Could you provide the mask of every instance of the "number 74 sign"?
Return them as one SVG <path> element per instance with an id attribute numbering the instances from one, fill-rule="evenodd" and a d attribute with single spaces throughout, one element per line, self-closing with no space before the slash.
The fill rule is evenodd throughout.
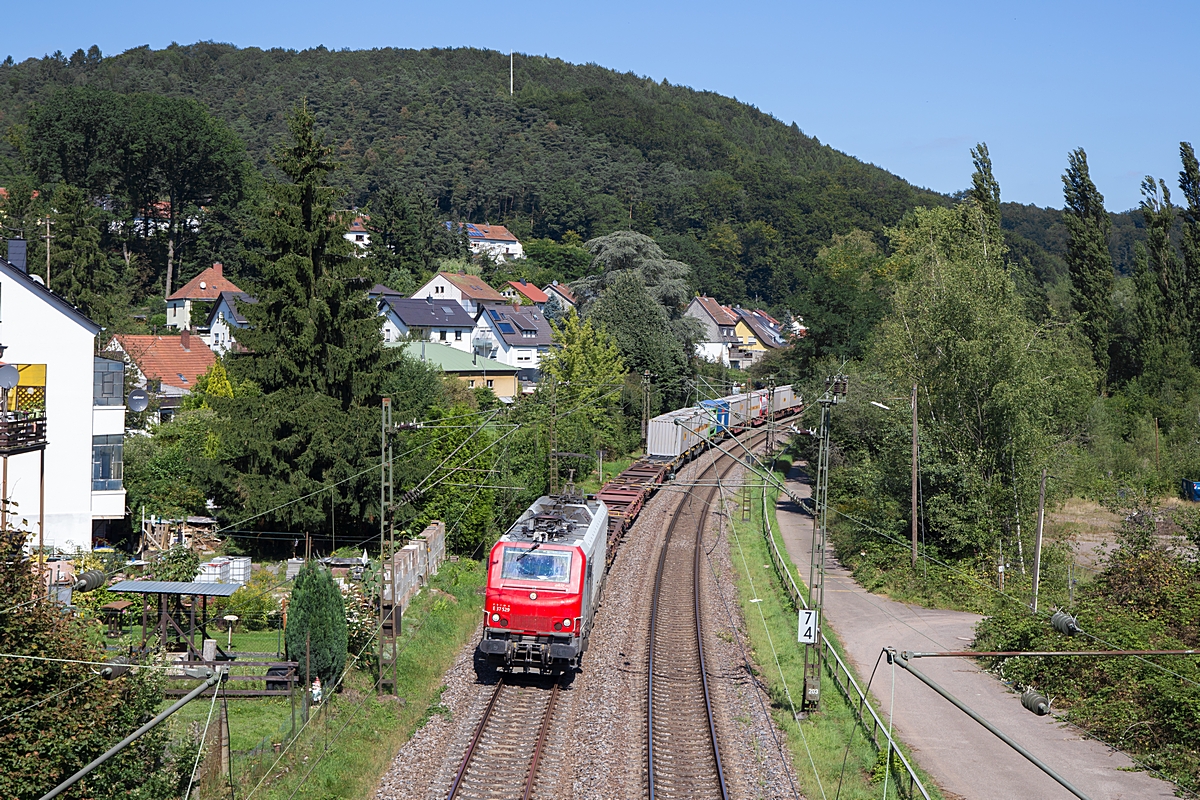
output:
<path id="1" fill-rule="evenodd" d="M 798 639 L 799 643 L 810 644 L 816 644 L 818 636 L 818 611 L 809 609 L 800 609 L 799 614 Z"/>

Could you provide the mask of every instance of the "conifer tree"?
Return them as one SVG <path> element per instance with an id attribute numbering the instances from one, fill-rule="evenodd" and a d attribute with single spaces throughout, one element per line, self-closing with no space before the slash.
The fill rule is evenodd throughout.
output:
<path id="1" fill-rule="evenodd" d="M 1090 345 L 1094 361 L 1098 369 L 1102 388 L 1106 382 L 1110 364 L 1109 348 L 1111 343 L 1114 312 L 1112 297 L 1114 278 L 1108 243 L 1111 221 L 1105 208 L 1103 197 L 1090 178 L 1086 153 L 1082 147 L 1069 154 L 1068 168 L 1063 178 L 1065 200 L 1064 221 L 1069 236 L 1066 257 L 1071 284 L 1071 300 L 1083 333 Z"/>
<path id="2" fill-rule="evenodd" d="M 1190 310 L 1189 321 L 1191 329 L 1193 358 L 1200 364 L 1200 166 L 1191 143 L 1180 142 L 1180 151 L 1183 169 L 1180 173 L 1179 184 L 1187 205 L 1180 210 L 1183 221 L 1183 232 L 1181 247 L 1186 277 L 1187 290 L 1184 299 L 1186 307 Z"/>
<path id="3" fill-rule="evenodd" d="M 217 432 L 223 449 L 215 480 L 215 495 L 229 521 L 252 516 L 260 526 L 282 525 L 297 530 L 331 530 L 334 518 L 355 520 L 368 528 L 367 516 L 377 514 L 366 468 L 373 452 L 377 456 L 379 399 L 386 363 L 381 344 L 380 319 L 365 292 L 371 284 L 364 261 L 349 254 L 352 245 L 344 239 L 345 220 L 335 212 L 336 189 L 328 185 L 329 174 L 337 167 L 308 107 L 302 104 L 288 117 L 289 134 L 273 162 L 287 180 L 269 185 L 258 232 L 268 251 L 257 263 L 260 279 L 251 287 L 259 302 L 242 306 L 249 324 L 238 339 L 248 350 L 229 359 L 230 377 L 236 386 L 251 380 L 262 392 L 209 401 L 223 419 Z M 343 480 L 334 513 L 319 488 Z"/>
<path id="4" fill-rule="evenodd" d="M 344 600 L 329 571 L 309 561 L 296 577 L 287 611 L 285 639 L 288 660 L 299 661 L 301 676 L 308 668 L 310 681 L 318 676 L 326 691 L 330 691 L 345 667 L 347 656 L 348 634 Z"/>

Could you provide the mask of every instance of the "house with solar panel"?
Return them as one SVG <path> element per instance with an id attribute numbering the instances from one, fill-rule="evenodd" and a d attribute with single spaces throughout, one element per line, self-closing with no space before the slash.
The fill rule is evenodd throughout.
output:
<path id="1" fill-rule="evenodd" d="M 449 299 L 435 300 L 430 295 L 423 299 L 402 297 L 397 293 L 386 291 L 377 296 L 377 308 L 384 321 L 382 328 L 384 342 L 423 341 L 437 342 L 466 353 L 472 353 L 472 335 L 475 328 L 475 320 L 459 303 Z"/>
<path id="2" fill-rule="evenodd" d="M 523 247 L 517 238 L 505 226 L 468 223 L 455 223 L 447 220 L 446 225 L 449 230 L 454 230 L 454 225 L 458 224 L 467 234 L 470 252 L 474 256 L 487 255 L 497 262 L 501 262 L 524 258 Z"/>
<path id="3" fill-rule="evenodd" d="M 536 382 L 540 377 L 540 364 L 542 357 L 550 350 L 552 330 L 542 311 L 535 307 L 506 306 L 499 308 L 490 307 L 482 310 L 476 319 L 476 325 L 472 342 L 474 350 L 481 355 L 518 369 L 518 378 L 523 381 Z"/>

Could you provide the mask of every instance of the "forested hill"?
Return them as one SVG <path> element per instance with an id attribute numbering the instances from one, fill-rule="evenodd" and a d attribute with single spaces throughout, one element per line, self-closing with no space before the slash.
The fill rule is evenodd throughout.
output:
<path id="1" fill-rule="evenodd" d="M 832 236 L 859 227 L 877 236 L 916 204 L 946 203 L 945 197 L 915 187 L 880 168 L 861 163 L 754 108 L 727 97 L 546 57 L 516 57 L 516 96 L 508 96 L 508 54 L 471 49 L 341 51 L 239 49 L 230 45 L 200 43 L 157 50 L 138 48 L 114 57 L 55 55 L 0 67 L 0 128 L 22 124 L 31 105 L 46 102 L 60 86 L 87 85 L 122 92 L 194 97 L 231 125 L 260 169 L 285 128 L 284 114 L 304 97 L 339 149 L 347 205 L 364 205 L 384 186 L 418 188 L 439 201 L 443 213 L 477 221 L 506 222 L 520 235 L 560 239 L 571 230 L 584 239 L 626 226 L 654 234 L 669 251 L 696 267 L 699 288 L 733 301 L 758 295 L 765 302 L 784 303 L 803 287 L 803 267 Z M 18 168 L 10 143 L 0 144 L 2 178 Z"/>

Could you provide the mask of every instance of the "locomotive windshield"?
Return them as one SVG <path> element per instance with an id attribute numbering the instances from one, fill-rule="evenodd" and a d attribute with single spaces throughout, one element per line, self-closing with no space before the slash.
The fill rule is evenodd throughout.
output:
<path id="1" fill-rule="evenodd" d="M 527 548 L 505 547 L 503 551 L 502 570 L 502 579 L 545 581 L 564 583 L 570 581 L 571 551 L 533 549 Z"/>

